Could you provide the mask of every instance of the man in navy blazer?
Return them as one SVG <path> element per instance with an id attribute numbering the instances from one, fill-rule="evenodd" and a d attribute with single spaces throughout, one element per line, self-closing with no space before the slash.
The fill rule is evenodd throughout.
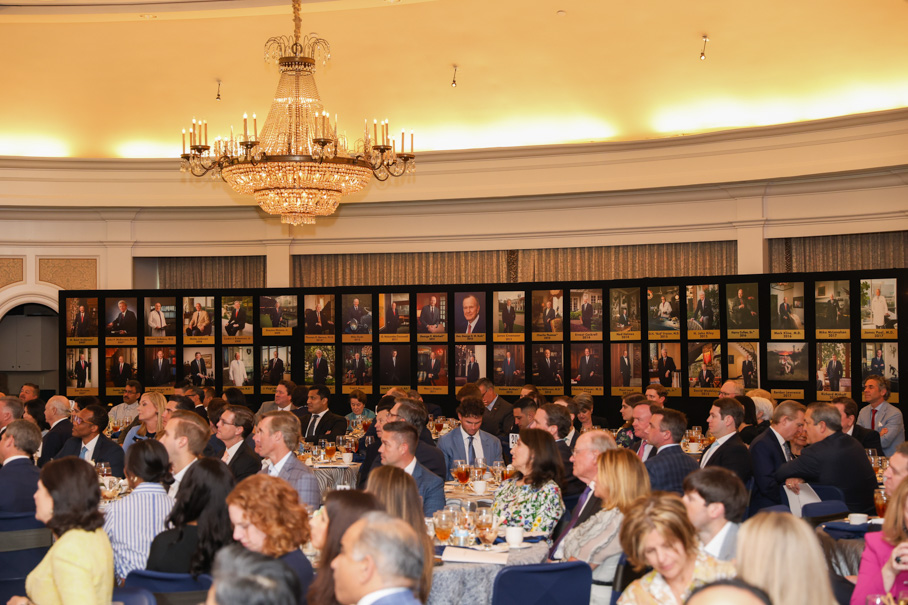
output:
<path id="1" fill-rule="evenodd" d="M 89 405 L 84 409 L 74 414 L 72 418 L 73 425 L 72 438 L 67 441 L 55 457 L 57 459 L 68 456 L 76 456 L 95 463 L 106 462 L 110 464 L 112 476 L 124 478 L 124 450 L 115 442 L 107 438 L 103 433 L 108 425 L 108 415 L 106 410 L 98 405 Z"/>
<path id="2" fill-rule="evenodd" d="M 413 451 L 418 463 L 443 479 L 447 476 L 447 467 L 444 454 L 435 444 L 426 426 L 427 422 L 427 413 L 425 407 L 417 401 L 407 398 L 399 397 L 394 400 L 394 404 L 389 413 L 388 421 L 403 421 L 411 425 L 419 434 L 418 444 Z"/>
<path id="3" fill-rule="evenodd" d="M 883 455 L 883 451 L 881 441 L 880 434 L 875 430 L 868 429 L 856 424 L 858 413 L 858 407 L 856 402 L 849 397 L 838 397 L 833 400 L 833 404 L 839 411 L 841 415 L 842 425 L 842 432 L 853 437 L 861 444 L 864 449 L 872 449 L 876 451 L 878 455 Z"/>
<path id="4" fill-rule="evenodd" d="M 657 454 L 644 462 L 650 478 L 652 490 L 671 491 L 683 496 L 683 482 L 687 475 L 699 468 L 698 463 L 681 449 L 680 444 L 687 426 L 687 418 L 683 413 L 676 410 L 664 408 L 653 412 L 647 432 L 647 441 L 657 447 Z"/>
<path id="5" fill-rule="evenodd" d="M 750 447 L 750 452 L 754 476 L 754 486 L 751 499 L 751 513 L 756 512 L 763 508 L 781 504 L 780 482 L 776 478 L 775 473 L 783 464 L 792 459 L 787 443 L 805 424 L 805 407 L 796 401 L 786 400 L 779 404 L 773 412 L 770 427 L 753 440 Z"/>
<path id="6" fill-rule="evenodd" d="M 465 460 L 471 466 L 477 458 L 483 458 L 490 467 L 494 461 L 503 461 L 502 455 L 501 444 L 498 438 L 480 429 L 485 411 L 485 407 L 480 399 L 475 397 L 465 397 L 460 403 L 456 411 L 461 425 L 440 438 L 438 442 L 439 449 L 444 453 L 448 479 L 453 481 L 452 468 L 452 461 L 457 460 Z"/>
<path id="7" fill-rule="evenodd" d="M 40 472 L 33 462 L 33 457 L 41 443 L 41 433 L 37 426 L 26 420 L 19 419 L 14 421 L 7 426 L 0 441 L 0 488 L 0 513 L 27 513 L 35 511 L 34 495 L 37 489 Z"/>
<path id="8" fill-rule="evenodd" d="M 45 418 L 51 428 L 44 436 L 40 455 L 37 466 L 41 467 L 56 456 L 63 446 L 72 436 L 73 425 L 69 419 L 70 413 L 70 407 L 68 398 L 58 395 L 50 398 L 45 405 Z"/>
<path id="9" fill-rule="evenodd" d="M 418 431 L 409 423 L 402 421 L 395 421 L 384 424 L 379 451 L 383 465 L 394 466 L 402 469 L 413 477 L 416 483 L 418 491 L 423 503 L 424 516 L 431 517 L 433 513 L 444 508 L 445 504 L 444 485 L 444 480 L 430 471 L 418 462 L 414 454 L 419 440 Z"/>
<path id="10" fill-rule="evenodd" d="M 725 468 L 735 473 L 745 485 L 752 475 L 752 463 L 749 451 L 737 432 L 737 427 L 743 422 L 744 414 L 744 406 L 734 398 L 722 397 L 713 402 L 708 418 L 709 430 L 716 440 L 703 454 L 700 464 L 701 468 L 716 466 Z"/>

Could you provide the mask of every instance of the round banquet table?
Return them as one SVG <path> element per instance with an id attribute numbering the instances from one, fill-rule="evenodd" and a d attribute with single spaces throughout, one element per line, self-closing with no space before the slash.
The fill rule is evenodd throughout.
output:
<path id="1" fill-rule="evenodd" d="M 432 586 L 427 605 L 449 605 L 453 603 L 469 603 L 473 605 L 491 605 L 494 579 L 498 573 L 505 566 L 493 564 L 465 563 L 445 563 L 434 568 Z M 524 549 L 509 549 L 507 566 L 537 564 L 545 561 L 550 547 L 546 541 L 539 541 Z"/>
<path id="2" fill-rule="evenodd" d="M 462 507 L 464 502 L 473 502 L 480 507 L 484 506 L 491 507 L 494 499 L 494 491 L 498 488 L 497 484 L 494 488 L 490 487 L 484 495 L 477 495 L 468 487 L 465 492 L 463 488 L 457 481 L 451 481 L 445 483 L 444 489 L 446 504 L 460 504 Z"/>
<path id="3" fill-rule="evenodd" d="M 323 463 L 316 464 L 311 467 L 316 476 L 322 498 L 329 491 L 336 489 L 338 485 L 344 485 L 348 486 L 352 489 L 356 487 L 360 463 L 345 464 L 341 462 L 325 464 Z"/>

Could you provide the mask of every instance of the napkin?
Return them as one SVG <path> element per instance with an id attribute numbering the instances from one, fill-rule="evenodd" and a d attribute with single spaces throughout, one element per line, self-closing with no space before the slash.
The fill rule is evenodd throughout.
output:
<path id="1" fill-rule="evenodd" d="M 863 537 L 867 533 L 881 531 L 882 527 L 878 524 L 873 523 L 855 524 L 851 524 L 846 521 L 835 521 L 822 524 L 823 529 L 828 535 L 834 539 L 851 539 Z"/>
<path id="2" fill-rule="evenodd" d="M 485 563 L 501 565 L 506 565 L 508 558 L 508 552 L 502 552 L 486 551 L 449 546 L 445 548 L 442 557 L 443 562 L 474 563 Z"/>

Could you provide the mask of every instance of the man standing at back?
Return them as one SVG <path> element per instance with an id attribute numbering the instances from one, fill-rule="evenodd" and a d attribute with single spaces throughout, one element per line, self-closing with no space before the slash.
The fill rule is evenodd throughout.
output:
<path id="1" fill-rule="evenodd" d="M 495 437 L 484 431 L 480 430 L 485 409 L 481 400 L 474 397 L 465 397 L 457 408 L 457 414 L 460 421 L 460 426 L 438 439 L 438 447 L 444 453 L 448 479 L 453 480 L 452 469 L 453 460 L 466 460 L 468 465 L 473 466 L 476 460 L 480 458 L 484 459 L 489 467 L 494 462 L 503 460 L 500 441 Z"/>
<path id="2" fill-rule="evenodd" d="M 716 466 L 726 468 L 735 473 L 745 485 L 752 475 L 752 463 L 748 449 L 738 434 L 737 427 L 743 422 L 744 408 L 742 404 L 735 399 L 722 397 L 713 402 L 708 419 L 709 430 L 716 439 L 703 455 L 700 464 L 701 468 Z"/>
<path id="3" fill-rule="evenodd" d="M 755 512 L 762 508 L 781 504 L 780 482 L 775 478 L 775 471 L 788 461 L 793 459 L 788 442 L 804 427 L 806 407 L 795 401 L 787 400 L 779 404 L 773 412 L 770 428 L 754 439 L 750 447 L 750 452 L 755 482 L 751 499 L 751 511 Z"/>
<path id="4" fill-rule="evenodd" d="M 317 479 L 312 470 L 298 460 L 294 453 L 300 441 L 300 423 L 298 418 L 290 412 L 273 411 L 266 413 L 256 428 L 254 439 L 256 446 L 256 452 L 270 463 L 267 468 L 259 472 L 284 479 L 297 491 L 301 503 L 306 504 L 309 511 L 316 511 L 322 502 Z"/>
<path id="5" fill-rule="evenodd" d="M 871 375 L 865 380 L 864 389 L 864 400 L 868 405 L 861 409 L 858 418 L 858 424 L 865 428 L 879 432 L 884 453 L 888 457 L 892 455 L 900 443 L 905 442 L 905 433 L 903 416 L 900 410 L 887 402 L 891 391 L 889 383 L 883 376 Z"/>
<path id="6" fill-rule="evenodd" d="M 686 415 L 678 411 L 664 408 L 652 411 L 649 428 L 647 432 L 647 440 L 657 448 L 657 453 L 644 462 L 650 477 L 652 491 L 671 491 L 683 496 L 683 480 L 692 472 L 698 469 L 698 463 L 683 451 L 679 445 L 687 427 Z"/>

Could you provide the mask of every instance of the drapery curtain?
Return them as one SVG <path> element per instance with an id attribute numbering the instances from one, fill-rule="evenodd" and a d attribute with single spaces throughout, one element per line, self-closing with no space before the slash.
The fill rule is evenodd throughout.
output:
<path id="1" fill-rule="evenodd" d="M 261 288 L 266 286 L 266 256 L 248 256 L 246 257 L 167 257 L 158 259 L 158 281 L 160 289 L 215 288 Z"/>
<path id="2" fill-rule="evenodd" d="M 870 269 L 903 268 L 908 267 L 908 231 L 864 234 L 853 234 L 830 236 L 773 239 L 769 241 L 769 271 L 774 273 L 793 272 L 840 271 Z"/>

